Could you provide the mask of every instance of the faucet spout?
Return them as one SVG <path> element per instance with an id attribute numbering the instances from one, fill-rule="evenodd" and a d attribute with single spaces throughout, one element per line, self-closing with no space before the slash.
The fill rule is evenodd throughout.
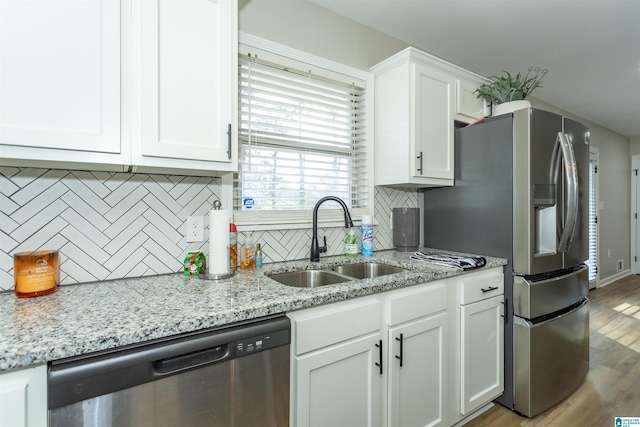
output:
<path id="1" fill-rule="evenodd" d="M 326 196 L 319 200 L 314 207 L 313 212 L 312 237 L 310 253 L 310 262 L 318 262 L 320 253 L 323 253 L 327 251 L 326 238 L 323 238 L 324 244 L 321 248 L 318 243 L 317 232 L 317 219 L 319 206 L 330 199 L 340 204 L 344 212 L 345 228 L 353 227 L 353 223 L 347 206 L 343 200 L 334 196 Z"/>

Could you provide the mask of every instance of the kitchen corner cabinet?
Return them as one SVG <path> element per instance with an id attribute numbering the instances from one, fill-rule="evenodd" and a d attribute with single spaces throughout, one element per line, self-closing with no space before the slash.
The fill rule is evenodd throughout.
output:
<path id="1" fill-rule="evenodd" d="M 504 389 L 504 355 L 503 351 L 504 317 L 504 291 L 502 268 L 494 268 L 485 271 L 464 275 L 449 290 L 449 311 L 451 316 L 452 330 L 448 349 L 453 356 L 449 374 L 451 379 L 449 420 L 452 425 L 467 417 L 502 394 Z"/>
<path id="2" fill-rule="evenodd" d="M 34 367 L 0 373 L 0 427 L 39 427 L 47 425 L 47 369 L 46 364 Z"/>
<path id="3" fill-rule="evenodd" d="M 6 2 L 0 10 L 0 88 L 2 95 L 0 106 L 0 165 L 70 168 L 171 173 L 177 171 L 211 175 L 216 171 L 229 172 L 237 169 L 236 147 L 237 29 L 237 0 L 187 0 L 183 1 L 159 0 L 87 0 L 80 3 L 55 1 L 38 3 L 14 1 Z"/>
<path id="4" fill-rule="evenodd" d="M 454 173 L 454 124 L 456 120 L 468 123 L 482 117 L 479 105 L 468 95 L 475 90 L 474 83 L 483 78 L 417 49 L 410 47 L 371 68 L 375 77 L 375 105 L 374 180 L 376 185 L 420 188 L 424 187 L 453 185 Z"/>
<path id="5" fill-rule="evenodd" d="M 447 344 L 446 288 L 441 281 L 403 289 L 288 313 L 292 323 L 291 426 L 377 426 L 426 425 L 437 426 L 446 424 Z"/>

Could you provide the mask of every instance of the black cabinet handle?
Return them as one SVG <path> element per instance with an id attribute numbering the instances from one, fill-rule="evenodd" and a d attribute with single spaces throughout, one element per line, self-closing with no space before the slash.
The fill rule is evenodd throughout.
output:
<path id="1" fill-rule="evenodd" d="M 383 375 L 383 347 L 382 340 L 379 340 L 379 343 L 374 345 L 379 348 L 379 363 L 375 363 L 375 365 L 379 367 L 379 374 L 382 375 Z"/>
<path id="2" fill-rule="evenodd" d="M 505 326 L 508 322 L 508 299 L 505 299 L 503 303 L 504 307 L 504 312 L 502 316 L 503 316 Z"/>
<path id="3" fill-rule="evenodd" d="M 488 288 L 481 288 L 481 291 L 484 293 L 496 290 L 499 288 L 497 287 L 490 287 Z"/>
<path id="4" fill-rule="evenodd" d="M 417 156 L 417 159 L 419 159 L 419 167 L 417 170 L 420 174 L 421 176 L 423 173 L 423 152 L 421 151 L 419 156 Z"/>
<path id="5" fill-rule="evenodd" d="M 394 358 L 399 359 L 400 363 L 400 367 L 403 367 L 403 334 L 400 334 L 400 338 L 396 337 L 395 340 L 400 342 L 400 353 L 399 357 L 397 354 Z"/>

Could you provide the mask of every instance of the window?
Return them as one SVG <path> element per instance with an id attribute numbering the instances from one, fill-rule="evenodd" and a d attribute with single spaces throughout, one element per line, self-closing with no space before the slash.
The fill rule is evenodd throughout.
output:
<path id="1" fill-rule="evenodd" d="M 598 152 L 591 147 L 589 165 L 589 227 L 588 231 L 589 239 L 589 257 L 586 263 L 589 268 L 589 276 L 590 288 L 597 286 L 598 272 L 598 219 L 597 212 L 598 194 L 597 190 L 598 186 Z"/>
<path id="2" fill-rule="evenodd" d="M 327 195 L 334 195 L 344 200 L 354 218 L 369 212 L 369 178 L 370 170 L 366 135 L 366 82 L 251 48 L 240 48 L 238 81 L 239 129 L 239 172 L 234 176 L 232 193 L 235 223 L 309 223 L 315 202 Z M 337 204 L 327 203 L 324 215 L 325 220 L 334 219 L 331 210 L 335 211 L 335 220 L 343 218 L 342 211 Z"/>

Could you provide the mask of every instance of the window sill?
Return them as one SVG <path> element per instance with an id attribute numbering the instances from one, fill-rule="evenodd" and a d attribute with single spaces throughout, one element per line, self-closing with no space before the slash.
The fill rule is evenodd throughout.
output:
<path id="1" fill-rule="evenodd" d="M 276 212 L 254 211 L 235 211 L 233 215 L 235 223 L 239 231 L 258 231 L 292 229 L 312 229 L 312 211 L 291 211 L 287 212 L 283 211 Z M 342 210 L 338 209 L 320 209 L 318 212 L 318 226 L 322 228 L 335 227 L 344 227 L 344 214 Z M 369 209 L 352 209 L 350 213 L 354 226 L 360 225 L 362 216 L 369 214 Z"/>

